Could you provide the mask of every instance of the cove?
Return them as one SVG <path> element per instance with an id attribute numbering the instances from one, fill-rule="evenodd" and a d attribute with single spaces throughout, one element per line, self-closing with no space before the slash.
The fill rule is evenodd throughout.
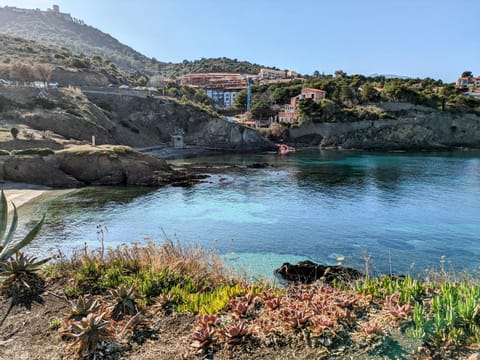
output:
<path id="1" fill-rule="evenodd" d="M 386 153 L 343 151 L 302 150 L 283 157 L 276 154 L 224 155 L 176 161 L 208 165 L 216 170 L 206 182 L 187 188 L 91 187 L 50 198 L 22 211 L 31 219 L 46 215 L 46 223 L 40 235 L 27 251 L 39 253 L 58 248 L 67 253 L 73 248 L 81 248 L 85 242 L 91 249 L 99 246 L 97 225 L 101 225 L 105 246 L 150 240 L 162 241 L 167 237 L 174 241 L 211 248 L 225 256 L 227 263 L 241 265 L 257 274 L 270 274 L 285 261 L 309 260 L 333 265 L 339 255 L 345 257 L 344 265 L 363 270 L 365 258 L 370 257 L 373 273 L 418 273 L 432 267 L 439 267 L 441 257 L 445 255 L 447 270 L 478 270 L 480 265 L 480 151 L 464 151 L 428 153 Z"/>

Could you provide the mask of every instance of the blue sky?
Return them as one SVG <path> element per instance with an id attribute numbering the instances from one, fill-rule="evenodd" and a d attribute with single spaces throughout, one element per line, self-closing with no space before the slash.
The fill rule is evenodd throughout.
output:
<path id="1" fill-rule="evenodd" d="M 184 59 L 192 60 L 202 58 L 225 56 L 309 74 L 316 70 L 329 74 L 340 68 L 350 74 L 392 74 L 416 77 L 430 77 L 450 82 L 455 80 L 464 69 L 480 76 L 480 51 L 479 30 L 476 17 L 480 12 L 480 0 L 236 0 L 139 0 L 135 1 L 127 0 L 0 0 L 0 5 L 46 9 L 57 3 L 62 12 L 68 12 L 107 33 L 144 54 L 162 61 L 180 62 Z"/>

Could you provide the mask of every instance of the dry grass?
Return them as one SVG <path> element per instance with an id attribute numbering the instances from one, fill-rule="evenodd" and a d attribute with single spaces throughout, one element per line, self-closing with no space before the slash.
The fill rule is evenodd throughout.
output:
<path id="1" fill-rule="evenodd" d="M 104 256 L 104 262 L 113 262 L 121 259 L 127 262 L 136 262 L 141 269 L 148 269 L 156 272 L 165 269 L 182 274 L 188 274 L 191 279 L 197 284 L 204 283 L 207 278 L 212 285 L 219 286 L 225 283 L 228 279 L 227 270 L 224 266 L 222 261 L 218 255 L 211 251 L 207 251 L 201 247 L 187 247 L 178 242 L 176 244 L 168 239 L 165 243 L 157 244 L 150 242 L 145 246 L 141 246 L 134 244 L 130 246 L 124 245 L 115 249 L 109 249 Z"/>

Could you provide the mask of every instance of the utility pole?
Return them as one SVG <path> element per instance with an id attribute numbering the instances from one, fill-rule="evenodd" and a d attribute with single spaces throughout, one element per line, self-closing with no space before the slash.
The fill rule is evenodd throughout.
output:
<path id="1" fill-rule="evenodd" d="M 249 76 L 247 79 L 247 112 L 249 112 L 251 107 L 251 79 Z"/>

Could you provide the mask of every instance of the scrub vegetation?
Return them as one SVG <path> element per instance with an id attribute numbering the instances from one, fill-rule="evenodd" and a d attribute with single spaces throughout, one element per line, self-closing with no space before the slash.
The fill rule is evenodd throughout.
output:
<path id="1" fill-rule="evenodd" d="M 453 359 L 469 354 L 480 341 L 480 286 L 473 276 L 454 277 L 442 270 L 423 278 L 396 276 L 367 277 L 351 283 L 290 284 L 286 286 L 274 287 L 264 282 L 248 283 L 224 267 L 220 258 L 213 252 L 172 242 L 124 245 L 116 248 L 89 251 L 86 247 L 70 255 L 39 260 L 23 253 L 24 246 L 32 241 L 42 226 L 42 221 L 21 241 L 11 244 L 18 217 L 15 209 L 12 222 L 7 233 L 7 202 L 2 193 L 0 212 L 2 236 L 2 259 L 0 266 L 2 303 L 11 298 L 11 304 L 0 325 L 0 333 L 3 337 L 15 324 L 3 325 L 12 316 L 38 321 L 31 313 L 49 306 L 51 295 L 63 305 L 47 312 L 51 315 L 39 332 L 46 339 L 56 333 L 56 350 L 59 357 L 86 359 L 150 358 L 146 355 L 153 349 L 164 352 L 174 345 L 162 343 L 161 338 L 167 332 L 181 333 L 177 340 L 177 356 L 187 358 L 274 358 L 294 356 L 338 359 L 353 356 L 361 358 L 384 358 Z M 31 354 L 37 351 L 32 345 L 26 345 Z M 14 315 L 9 314 L 14 306 L 17 310 Z"/>

